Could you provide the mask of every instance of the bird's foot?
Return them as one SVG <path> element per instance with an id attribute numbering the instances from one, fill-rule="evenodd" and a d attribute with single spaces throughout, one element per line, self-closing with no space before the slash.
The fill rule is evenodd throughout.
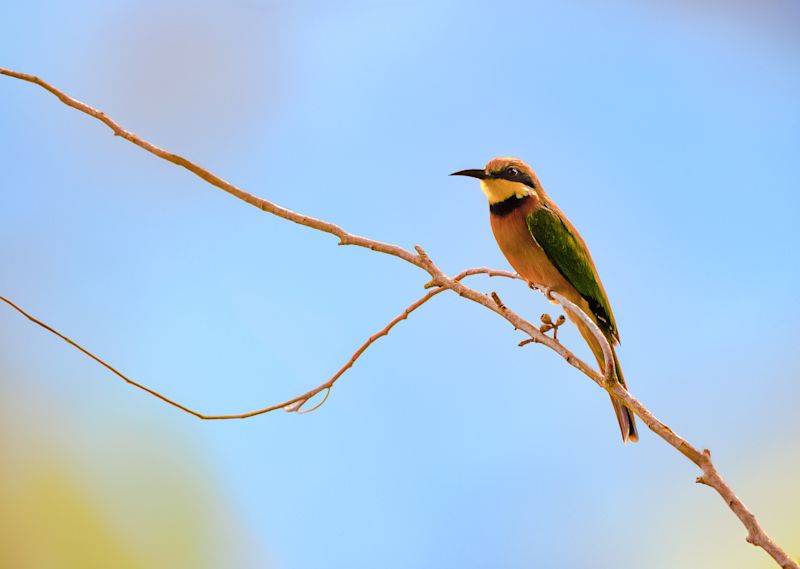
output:
<path id="1" fill-rule="evenodd" d="M 538 329 L 545 335 L 548 331 L 553 330 L 553 339 L 557 341 L 558 340 L 557 335 L 559 327 L 564 324 L 566 319 L 564 315 L 559 315 L 554 322 L 552 318 L 548 313 L 543 313 L 540 317 L 542 324 Z"/>

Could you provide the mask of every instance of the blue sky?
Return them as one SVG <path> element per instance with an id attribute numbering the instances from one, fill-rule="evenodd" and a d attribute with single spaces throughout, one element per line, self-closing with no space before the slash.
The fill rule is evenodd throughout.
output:
<path id="1" fill-rule="evenodd" d="M 535 167 L 545 188 L 577 225 L 593 252 L 621 329 L 620 359 L 635 395 L 678 432 L 714 451 L 718 466 L 775 537 L 798 554 L 798 488 L 782 471 L 800 466 L 797 358 L 800 149 L 800 64 L 796 4 L 777 2 L 610 2 L 520 3 L 442 2 L 272 3 L 90 2 L 5 4 L 1 12 L 0 65 L 39 75 L 157 144 L 184 155 L 253 193 L 367 236 L 409 247 L 419 243 L 450 274 L 471 266 L 508 267 L 491 237 L 485 202 L 476 185 L 446 175 L 502 155 L 517 155 Z M 65 442 L 79 469 L 113 494 L 134 492 L 103 469 L 107 461 L 126 469 L 126 445 L 157 440 L 205 474 L 204 483 L 248 537 L 245 566 L 314 567 L 607 567 L 669 567 L 768 566 L 768 557 L 744 543 L 744 533 L 716 495 L 693 484 L 694 467 L 648 432 L 637 446 L 622 446 L 607 396 L 542 347 L 516 348 L 520 337 L 489 312 L 442 294 L 369 351 L 341 381 L 324 407 L 309 416 L 274 414 L 244 422 L 202 423 L 122 385 L 96 365 L 8 310 L 0 311 L 1 399 L 28 411 L 20 420 L 44 426 L 55 416 L 80 435 Z M 279 401 L 327 379 L 370 334 L 422 294 L 426 275 L 400 261 L 355 248 L 335 247 L 335 240 L 261 213 L 113 136 L 107 129 L 32 86 L 4 77 L 0 83 L 0 166 L 4 172 L 0 213 L 0 291 L 138 379 L 204 412 L 237 412 Z M 475 278 L 473 286 L 500 292 L 506 303 L 533 319 L 551 306 L 519 285 Z M 569 329 L 563 339 L 585 356 L 579 338 Z M 222 556 L 232 544 L 210 538 Z M 136 503 L 158 498 L 128 495 Z"/>

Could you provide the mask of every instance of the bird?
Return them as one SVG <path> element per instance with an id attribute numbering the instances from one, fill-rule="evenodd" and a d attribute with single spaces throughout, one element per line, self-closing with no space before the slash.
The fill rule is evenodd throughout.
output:
<path id="1" fill-rule="evenodd" d="M 450 176 L 467 176 L 479 179 L 481 189 L 488 199 L 492 231 L 500 249 L 517 274 L 531 285 L 559 293 L 580 307 L 597 325 L 611 346 L 614 359 L 616 380 L 627 389 L 614 346 L 619 345 L 619 332 L 608 298 L 586 243 L 571 222 L 544 190 L 533 169 L 520 159 L 508 157 L 501 157 L 490 160 L 483 169 L 470 169 L 454 172 Z M 637 442 L 638 438 L 634 415 L 624 404 L 611 398 L 624 442 Z M 605 362 L 602 347 L 586 323 L 569 311 L 565 311 L 589 346 L 602 370 Z"/>

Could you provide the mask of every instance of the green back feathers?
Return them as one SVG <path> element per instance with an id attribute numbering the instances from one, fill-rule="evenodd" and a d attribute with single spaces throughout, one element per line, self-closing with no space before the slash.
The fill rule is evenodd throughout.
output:
<path id="1" fill-rule="evenodd" d="M 611 339 L 618 341 L 619 337 L 612 312 L 595 267 L 583 242 L 577 237 L 557 214 L 546 207 L 541 207 L 528 215 L 526 219 L 529 230 L 536 241 L 542 248 L 548 258 L 558 270 L 574 287 L 587 302 L 601 330 Z"/>

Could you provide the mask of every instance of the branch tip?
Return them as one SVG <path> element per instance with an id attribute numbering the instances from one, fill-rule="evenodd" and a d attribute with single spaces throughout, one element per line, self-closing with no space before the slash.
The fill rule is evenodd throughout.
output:
<path id="1" fill-rule="evenodd" d="M 508 309 L 507 308 L 500 298 L 496 291 L 492 291 L 491 293 L 491 297 L 494 302 L 498 308 L 502 311 L 506 311 Z"/>

